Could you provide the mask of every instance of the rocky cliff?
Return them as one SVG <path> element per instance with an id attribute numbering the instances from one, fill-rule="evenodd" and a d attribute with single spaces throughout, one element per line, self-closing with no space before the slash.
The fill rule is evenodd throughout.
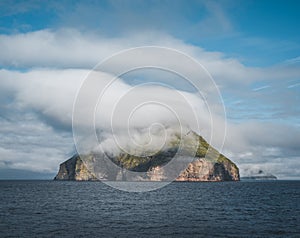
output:
<path id="1" fill-rule="evenodd" d="M 176 181 L 240 181 L 239 172 L 237 167 L 234 163 L 229 160 L 225 162 L 219 162 L 215 163 L 204 159 L 200 158 L 188 164 L 187 168 L 181 172 Z M 66 180 L 89 181 L 94 181 L 98 180 L 95 175 L 94 175 L 88 170 L 79 156 L 76 155 L 61 164 L 59 170 L 58 174 L 53 178 L 56 180 Z M 163 170 L 160 166 L 156 166 L 149 170 L 147 174 L 149 181 L 162 181 L 166 178 Z"/>
<path id="2" fill-rule="evenodd" d="M 75 180 L 80 181 L 97 180 L 97 178 L 87 169 L 85 165 L 81 159 L 78 155 L 74 155 L 74 156 L 61 164 L 60 165 L 59 171 L 57 175 L 56 175 L 54 179 L 57 180 Z"/>
<path id="3" fill-rule="evenodd" d="M 194 138 L 200 143 L 196 154 L 196 158 L 185 167 L 179 175 L 175 181 L 240 181 L 239 168 L 230 160 L 211 147 L 202 137 L 194 133 Z M 171 160 L 177 148 L 176 145 L 166 151 L 162 151 L 154 156 L 148 157 L 140 157 L 134 156 L 124 153 L 110 159 L 118 166 L 127 170 L 138 172 L 142 171 L 147 173 L 145 177 L 136 177 L 133 181 L 167 181 L 168 177 L 163 166 Z M 91 169 L 87 169 L 87 165 L 85 162 L 89 160 L 95 160 L 95 155 L 90 154 L 82 156 L 76 155 L 61 164 L 58 173 L 54 179 L 57 180 L 75 180 L 82 181 L 103 179 L 104 180 L 127 180 L 122 171 L 122 173 L 114 171 L 107 171 L 99 177 L 94 175 Z M 210 152 L 206 156 L 206 154 L 210 147 Z"/>

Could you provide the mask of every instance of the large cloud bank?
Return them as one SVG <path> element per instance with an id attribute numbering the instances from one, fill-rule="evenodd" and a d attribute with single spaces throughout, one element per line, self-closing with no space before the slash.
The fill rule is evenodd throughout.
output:
<path id="1" fill-rule="evenodd" d="M 300 75 L 300 68 L 296 65 L 281 65 L 270 68 L 254 68 L 246 67 L 236 59 L 228 58 L 217 52 L 208 52 L 203 49 L 185 43 L 168 35 L 152 32 L 113 39 L 91 34 L 83 34 L 73 29 L 64 29 L 57 31 L 45 30 L 23 34 L 7 35 L 0 35 L 0 63 L 3 68 L 0 72 L 1 139 L 0 150 L 0 167 L 55 172 L 58 164 L 66 159 L 74 150 L 71 130 L 73 105 L 81 85 L 92 67 L 105 58 L 125 48 L 146 44 L 170 47 L 187 53 L 203 64 L 213 77 L 224 97 L 228 118 L 226 139 L 223 152 L 237 163 L 242 168 L 242 173 L 260 168 L 284 178 L 299 176 L 299 150 L 300 132 L 297 117 L 299 113 L 295 102 L 298 98 L 295 78 Z M 122 106 L 129 105 L 137 99 L 163 94 L 167 103 L 175 105 L 183 115 L 186 109 L 182 100 L 175 101 L 179 92 L 196 113 L 201 125 L 198 132 L 209 139 L 211 131 L 208 110 L 205 104 L 205 89 L 202 97 L 194 93 L 181 80 L 176 80 L 173 90 L 157 85 L 146 85 L 137 89 L 136 86 L 144 80 L 133 83 L 125 77 L 117 81 L 110 89 L 102 107 L 97 109 L 96 118 L 100 129 L 110 128 L 112 110 L 122 95 L 128 95 L 122 100 L 129 101 Z M 149 105 L 143 109 L 137 110 L 131 122 L 138 127 L 146 127 L 157 121 L 167 124 L 176 121 L 165 107 Z M 120 115 L 116 116 L 115 126 L 121 130 L 127 126 Z M 217 119 L 213 129 L 219 132 L 222 118 L 218 118 L 218 108 L 214 112 Z M 153 81 L 168 83 L 169 77 Z M 222 140 L 221 134 L 215 144 Z M 283 77 L 288 84 L 283 86 Z M 131 97 L 125 92 L 132 91 Z M 185 122 L 189 126 L 188 116 Z M 105 74 L 101 77 L 105 82 Z M 151 77 L 156 76 L 152 71 Z M 122 113 L 122 109 L 115 112 Z"/>

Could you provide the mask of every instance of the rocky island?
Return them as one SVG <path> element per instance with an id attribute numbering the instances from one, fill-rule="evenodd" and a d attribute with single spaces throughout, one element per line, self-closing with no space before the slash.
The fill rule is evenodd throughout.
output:
<path id="1" fill-rule="evenodd" d="M 71 158 L 61 164 L 58 172 L 54 179 L 55 180 L 97 181 L 98 180 L 121 181 L 166 181 L 170 180 L 167 175 L 163 167 L 167 163 L 171 161 L 178 148 L 178 142 L 173 141 L 168 149 L 157 153 L 153 156 L 145 157 L 141 157 L 130 155 L 126 153 L 121 153 L 117 156 L 110 158 L 117 166 L 122 168 L 121 172 L 105 169 L 105 165 L 101 170 L 101 175 L 96 176 L 92 169 L 88 169 L 89 163 L 85 163 L 88 161 L 95 161 L 97 157 L 95 154 L 83 155 L 76 154 Z M 240 179 L 239 170 L 235 163 L 234 163 L 209 145 L 204 138 L 193 132 L 192 135 L 193 140 L 198 142 L 198 148 L 195 157 L 179 174 L 179 176 L 174 177 L 176 181 L 239 181 Z M 123 170 L 127 170 L 137 172 L 144 171 L 146 176 L 127 179 L 124 174 Z"/>
<path id="2" fill-rule="evenodd" d="M 198 148 L 194 160 L 187 165 L 181 172 L 175 181 L 216 181 L 239 181 L 240 179 L 239 170 L 235 163 L 234 163 L 209 145 L 204 138 L 193 132 L 193 139 L 198 141 Z M 162 167 L 172 159 L 178 148 L 178 143 L 172 143 L 172 147 L 167 150 L 159 152 L 153 156 L 145 157 L 141 157 L 130 155 L 126 153 L 121 153 L 117 156 L 109 159 L 117 165 L 126 170 L 138 172 L 143 171 L 146 175 L 143 177 L 136 177 L 133 181 L 166 181 L 170 180 Z M 71 158 L 61 164 L 60 165 L 59 171 L 53 180 L 65 180 L 88 181 L 106 180 L 115 181 L 127 181 L 126 176 L 122 173 L 114 171 L 105 171 L 101 177 L 95 175 L 84 161 L 93 160 L 98 156 L 94 154 L 84 155 L 80 155 L 76 154 Z M 210 152 L 208 156 L 207 155 L 208 149 Z"/>

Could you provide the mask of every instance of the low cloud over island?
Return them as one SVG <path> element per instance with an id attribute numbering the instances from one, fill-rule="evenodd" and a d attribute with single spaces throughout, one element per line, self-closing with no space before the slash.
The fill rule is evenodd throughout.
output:
<path id="1" fill-rule="evenodd" d="M 206 44 L 204 40 L 217 34 L 213 29 L 219 29 L 220 34 L 228 34 L 241 44 L 255 39 L 234 38 L 233 33 L 237 33 L 236 26 L 228 15 L 227 8 L 220 7 L 220 3 L 212 4 L 206 3 L 207 15 L 194 26 L 198 29 L 210 29 L 196 34 L 192 27 L 186 29 L 182 35 L 173 21 L 166 21 L 160 28 L 150 27 L 154 24 L 144 20 L 140 24 L 148 27 L 142 27 L 138 24 L 130 26 L 128 31 L 122 31 L 120 26 L 116 27 L 120 32 L 112 32 L 101 23 L 102 31 L 95 26 L 87 22 L 87 15 L 83 13 L 83 23 L 86 27 L 81 27 L 75 14 L 66 19 L 60 16 L 57 25 L 48 23 L 38 28 L 31 26 L 26 31 L 19 28 L 8 33 L 6 28 L 0 31 L 0 154 L 0 171 L 16 170 L 29 171 L 47 174 L 55 174 L 59 164 L 75 153 L 75 149 L 72 134 L 72 115 L 74 102 L 79 89 L 92 68 L 106 58 L 120 51 L 133 47 L 154 45 L 176 49 L 191 56 L 205 67 L 214 79 L 223 99 L 226 112 L 227 126 L 224 146 L 221 152 L 236 163 L 240 168 L 242 176 L 261 169 L 284 179 L 300 179 L 300 156 L 299 85 L 300 68 L 298 55 L 289 55 L 268 64 L 248 62 L 243 57 L 259 58 L 261 53 L 256 47 L 251 53 L 230 54 L 225 46 L 223 51 L 220 42 L 213 47 Z M 147 73 L 148 78 L 144 79 L 140 74 L 121 77 L 110 89 L 103 107 L 96 115 L 99 129 L 106 135 L 110 128 L 110 115 L 113 103 L 128 90 L 134 89 L 140 83 L 154 81 L 155 84 L 144 85 L 134 92 L 130 101 L 156 93 L 165 97 L 166 102 L 175 105 L 184 114 L 186 109 L 182 101 L 174 100 L 175 94 L 180 93 L 194 110 L 200 125 L 197 132 L 209 140 L 211 132 L 208 110 L 205 104 L 206 85 L 203 85 L 203 94 L 199 95 L 180 79 L 172 80 L 172 75 L 164 76 L 155 71 Z M 137 128 L 144 128 L 156 121 L 170 127 L 177 121 L 166 110 L 152 105 L 138 112 L 132 120 Z M 223 139 L 222 125 L 223 121 L 219 108 L 214 108 L 213 115 L 216 119 L 213 127 L 217 145 L 221 144 Z M 126 126 L 119 115 L 120 121 L 114 121 L 121 132 Z M 83 4 L 77 4 L 77 12 L 84 12 Z M 185 122 L 187 127 L 192 127 L 188 116 Z M 172 82 L 174 89 L 162 87 Z M 34 12 L 35 8 L 28 7 L 23 11 Z M 188 25 L 188 18 L 183 17 L 182 24 Z M 59 13 L 62 9 L 54 6 L 52 10 Z M 85 7 L 95 13 L 88 3 Z M 104 81 L 106 72 L 100 72 Z M 105 22 L 109 22 L 109 17 L 104 15 Z M 165 12 L 163 7 L 157 14 L 162 17 L 160 11 Z M 256 44 L 265 44 L 257 39 Z M 109 141 L 105 137 L 106 144 L 109 148 Z M 116 6 L 115 13 L 121 12 Z M 90 14 L 97 20 L 98 15 Z M 173 59 L 168 59 L 171 65 Z M 296 46 L 296 53 L 300 46 Z"/>

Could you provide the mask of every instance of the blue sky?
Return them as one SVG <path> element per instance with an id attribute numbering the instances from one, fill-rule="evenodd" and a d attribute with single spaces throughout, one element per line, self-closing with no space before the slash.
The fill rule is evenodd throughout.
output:
<path id="1" fill-rule="evenodd" d="M 59 163 L 65 160 L 74 151 L 70 126 L 65 118 L 56 115 L 63 112 L 66 108 L 55 108 L 50 112 L 46 106 L 54 98 L 39 98 L 32 88 L 44 87 L 43 81 L 51 88 L 68 88 L 69 79 L 64 80 L 63 75 L 68 78 L 74 69 L 87 70 L 109 55 L 130 47 L 149 45 L 157 45 L 166 46 L 180 50 L 194 57 L 208 69 L 219 87 L 224 100 L 229 125 L 227 137 L 223 152 L 239 164 L 243 171 L 263 169 L 276 174 L 282 178 L 300 178 L 300 109 L 298 104 L 300 92 L 300 1 L 231 1 L 42 1 L 0 1 L 0 67 L 1 71 L 0 118 L 1 131 L 0 148 L 0 169 L 53 173 Z M 45 169 L 22 162 L 22 157 L 29 156 L 32 163 L 37 160 L 45 147 L 47 156 L 51 158 Z M 241 146 L 235 146 L 236 140 L 241 140 Z M 62 81 L 51 80 L 57 76 Z M 49 143 L 54 137 L 58 141 Z M 11 145 L 15 141 L 21 144 Z"/>
<path id="2" fill-rule="evenodd" d="M 78 1 L 52 1 L 48 3 L 40 1 L 13 1 L 9 3 L 2 1 L 1 6 L 0 33 L 5 34 L 13 34 L 17 32 L 27 32 L 45 29 L 55 29 L 63 27 L 74 27 L 83 31 L 96 31 L 109 36 L 116 36 L 125 35 L 129 32 L 147 29 L 166 32 L 187 42 L 204 48 L 210 51 L 219 51 L 238 58 L 248 66 L 268 66 L 298 57 L 300 37 L 300 32 L 296 29 L 299 25 L 299 15 L 300 3 L 296 1 L 276 1 L 191 1 L 187 3 L 183 1 Z M 207 23 L 207 28 L 203 23 Z"/>

